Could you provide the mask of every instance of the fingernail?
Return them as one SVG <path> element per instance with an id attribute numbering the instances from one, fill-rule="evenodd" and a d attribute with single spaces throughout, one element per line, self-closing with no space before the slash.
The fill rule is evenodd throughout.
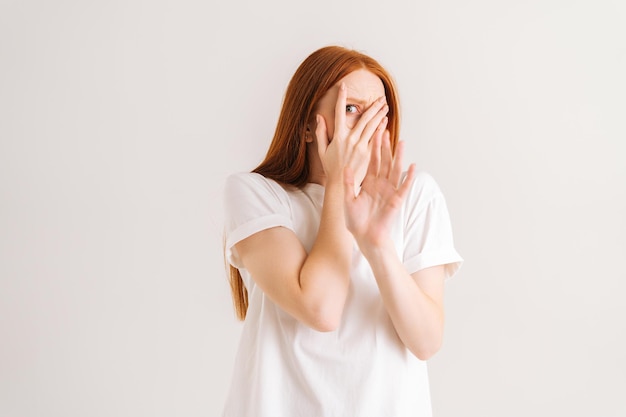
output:
<path id="1" fill-rule="evenodd" d="M 320 121 L 320 115 L 318 115 L 320 114 L 316 115 L 316 123 L 318 123 L 319 125 Z"/>
<path id="2" fill-rule="evenodd" d="M 385 96 L 381 96 L 378 100 L 381 104 L 382 103 L 386 102 L 386 98 Z"/>
<path id="3" fill-rule="evenodd" d="M 342 90 L 345 90 L 346 88 L 346 86 L 344 82 L 342 82 L 340 86 L 341 91 Z"/>

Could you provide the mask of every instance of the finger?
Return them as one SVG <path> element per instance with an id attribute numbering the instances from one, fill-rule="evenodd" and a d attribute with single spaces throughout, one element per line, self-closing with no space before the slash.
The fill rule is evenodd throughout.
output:
<path id="1" fill-rule="evenodd" d="M 385 116 L 380 122 L 373 135 L 372 135 L 367 139 L 368 149 L 369 153 L 372 153 L 372 144 L 377 135 L 380 140 L 378 145 L 380 148 L 380 143 L 382 143 L 382 138 L 384 134 L 387 127 L 387 122 L 390 120 Z M 366 133 L 364 133 L 359 140 L 366 141 Z"/>
<path id="2" fill-rule="evenodd" d="M 377 133 L 374 137 L 370 142 L 370 159 L 366 176 L 378 176 L 380 168 L 381 156 L 382 132 L 382 129 L 380 134 Z"/>
<path id="3" fill-rule="evenodd" d="M 368 125 L 370 126 L 368 140 L 382 119 L 387 113 L 389 109 L 388 104 L 387 106 L 385 96 L 382 96 L 373 103 L 361 116 L 356 124 L 352 129 L 357 135 L 364 136 L 364 131 Z"/>
<path id="4" fill-rule="evenodd" d="M 395 155 L 392 162 L 392 167 L 389 179 L 390 181 L 396 188 L 399 187 L 402 175 L 402 160 L 404 155 L 405 145 L 404 141 L 400 141 L 397 146 Z"/>
<path id="5" fill-rule="evenodd" d="M 347 90 L 346 86 L 344 82 L 342 82 L 339 87 L 339 89 L 335 109 L 335 132 L 339 132 L 345 129 L 346 123 L 346 110 Z"/>
<path id="6" fill-rule="evenodd" d="M 398 194 L 402 200 L 404 200 L 410 189 L 412 185 L 415 178 L 416 166 L 413 162 L 408 168 L 408 172 L 398 190 Z"/>
<path id="7" fill-rule="evenodd" d="M 372 138 L 368 144 L 368 155 L 372 156 L 374 151 L 376 152 L 377 162 L 376 170 L 373 174 L 377 176 L 380 168 L 380 149 L 382 142 L 382 140 L 387 122 L 385 117 L 375 132 Z"/>
<path id="8" fill-rule="evenodd" d="M 380 177 L 385 178 L 389 178 L 392 166 L 393 159 L 391 151 L 390 138 L 389 130 L 385 130 L 382 141 L 381 154 L 381 164 L 379 174 Z"/>
<path id="9" fill-rule="evenodd" d="M 343 175 L 344 185 L 344 198 L 347 203 L 349 203 L 353 201 L 355 197 L 354 174 L 352 170 L 349 166 L 345 166 Z"/>
<path id="10" fill-rule="evenodd" d="M 315 131 L 318 147 L 318 152 L 321 156 L 325 154 L 329 143 L 329 139 L 327 134 L 327 130 L 325 120 L 319 113 L 316 117 L 316 121 L 317 123 Z"/>
<path id="11" fill-rule="evenodd" d="M 380 124 L 386 119 L 386 115 L 389 110 L 389 106 L 385 104 L 372 118 L 369 122 L 366 123 L 361 133 L 361 140 L 370 141 L 373 135 Z M 359 122 L 362 120 L 360 118 Z"/>
<path id="12" fill-rule="evenodd" d="M 387 127 L 388 123 L 388 117 L 385 116 L 381 121 L 378 126 L 378 127 L 374 133 L 374 136 L 379 136 L 381 140 L 381 144 L 382 143 L 382 139 Z"/>

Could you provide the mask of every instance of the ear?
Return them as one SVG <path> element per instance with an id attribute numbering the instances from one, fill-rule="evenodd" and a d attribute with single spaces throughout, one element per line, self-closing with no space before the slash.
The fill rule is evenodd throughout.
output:
<path id="1" fill-rule="evenodd" d="M 312 143 L 313 141 L 313 136 L 310 129 L 309 125 L 307 124 L 305 135 L 305 142 L 308 143 Z"/>

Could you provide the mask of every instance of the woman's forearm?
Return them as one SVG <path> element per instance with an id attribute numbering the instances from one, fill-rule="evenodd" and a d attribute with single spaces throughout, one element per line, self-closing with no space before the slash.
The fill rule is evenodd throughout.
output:
<path id="1" fill-rule="evenodd" d="M 440 266 L 426 269 L 418 272 L 413 275 L 409 274 L 402 263 L 392 242 L 388 240 L 385 244 L 374 247 L 360 247 L 371 266 L 379 288 L 384 304 L 399 337 L 405 346 L 419 359 L 426 360 L 439 350 L 442 342 L 444 325 L 443 294 L 442 288 L 444 277 L 444 267 Z M 429 287 L 430 293 L 426 292 L 418 283 L 421 277 L 435 284 Z"/>
<path id="2" fill-rule="evenodd" d="M 340 321 L 348 291 L 350 280 L 350 271 L 353 243 L 353 238 L 346 228 L 343 204 L 343 187 L 341 183 L 331 183 L 326 184 L 324 203 L 317 237 L 300 271 L 299 282 L 304 298 L 319 322 L 316 327 L 321 330 L 332 330 L 337 327 Z"/>

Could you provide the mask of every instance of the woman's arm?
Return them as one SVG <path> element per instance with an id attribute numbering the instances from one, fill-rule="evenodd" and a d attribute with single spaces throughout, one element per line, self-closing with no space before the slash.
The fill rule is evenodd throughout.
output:
<path id="1" fill-rule="evenodd" d="M 438 351 L 443 340 L 444 318 L 443 302 L 445 271 L 443 264 L 421 270 L 412 274 L 408 274 L 398 256 L 393 242 L 368 249 L 366 256 L 373 270 L 384 304 L 399 337 L 405 346 L 417 357 L 422 360 L 428 359 Z"/>
<path id="2" fill-rule="evenodd" d="M 312 248 L 308 255 L 294 232 L 284 227 L 277 227 L 261 231 L 239 242 L 235 246 L 241 260 L 259 287 L 278 305 L 301 322 L 319 331 L 331 331 L 337 327 L 341 318 L 349 284 L 349 270 L 352 253 L 352 238 L 345 225 L 343 203 L 343 188 L 341 184 L 327 184 L 318 235 Z"/>
<path id="3" fill-rule="evenodd" d="M 397 333 L 404 345 L 418 358 L 424 360 L 432 356 L 440 347 L 442 341 L 444 320 L 443 301 L 445 270 L 443 265 L 427 268 L 409 275 L 400 259 L 390 235 L 390 227 L 402 204 L 414 179 L 415 166 L 411 164 L 405 181 L 401 181 L 402 169 L 403 142 L 399 142 L 396 157 L 392 156 L 387 132 L 382 140 L 374 145 L 369 167 L 360 192 L 356 197 L 348 192 L 345 193 L 347 226 L 354 236 L 360 249 L 372 268 L 385 306 Z M 352 171 L 348 168 L 345 173 L 346 189 L 353 185 Z"/>

